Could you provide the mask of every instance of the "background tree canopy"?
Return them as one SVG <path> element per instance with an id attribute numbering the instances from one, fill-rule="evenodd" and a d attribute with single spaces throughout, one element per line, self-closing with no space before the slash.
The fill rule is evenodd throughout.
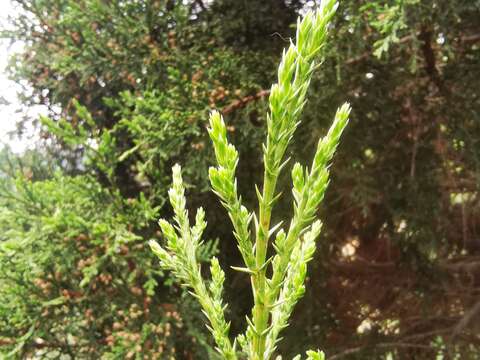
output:
<path id="1" fill-rule="evenodd" d="M 159 269 L 145 242 L 160 237 L 156 219 L 172 215 L 165 203 L 173 163 L 182 163 L 192 205 L 206 207 L 210 244 L 204 260 L 217 251 L 224 267 L 241 263 L 226 215 L 209 189 L 207 173 L 214 155 L 205 128 L 210 108 L 223 112 L 232 141 L 240 151 L 239 190 L 247 204 L 255 198 L 249 190 L 261 175 L 261 141 L 265 135 L 266 100 L 283 47 L 287 46 L 298 14 L 315 5 L 314 1 L 286 0 L 243 1 L 227 0 L 13 0 L 20 9 L 1 36 L 24 44 L 23 50 L 11 59 L 11 78 L 28 85 L 22 98 L 26 106 L 42 104 L 50 108 L 49 118 L 23 120 L 40 126 L 42 138 L 36 149 L 17 156 L 5 149 L 0 154 L 0 354 L 10 358 L 214 359 L 199 308 Z M 394 0 L 376 1 L 342 0 L 335 20 L 324 62 L 315 76 L 302 122 L 291 152 L 308 164 L 318 137 L 323 134 L 337 106 L 347 97 L 352 104 L 351 122 L 332 170 L 333 177 L 322 212 L 325 226 L 304 297 L 282 342 L 282 353 L 294 355 L 306 347 L 323 349 L 329 359 L 476 359 L 480 354 L 480 96 L 480 0 Z M 228 272 L 229 318 L 241 325 L 251 304 L 247 275 L 232 271 Z M 292 201 L 286 194 L 281 201 L 280 211 L 290 211 Z"/>

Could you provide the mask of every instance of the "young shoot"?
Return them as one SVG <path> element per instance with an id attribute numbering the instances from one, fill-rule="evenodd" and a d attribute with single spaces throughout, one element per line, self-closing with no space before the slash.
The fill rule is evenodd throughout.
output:
<path id="1" fill-rule="evenodd" d="M 350 106 L 346 103 L 337 110 L 334 120 L 328 132 L 319 142 L 310 168 L 295 162 L 291 174 L 292 180 L 293 212 L 291 218 L 272 226 L 271 221 L 272 210 L 279 196 L 276 187 L 279 176 L 286 163 L 285 153 L 299 123 L 312 75 L 321 60 L 327 37 L 329 24 L 337 8 L 337 0 L 324 0 L 318 10 L 309 12 L 297 23 L 296 40 L 284 51 L 278 70 L 278 80 L 271 88 L 269 99 L 270 110 L 267 116 L 267 137 L 263 149 L 264 173 L 262 187 L 256 187 L 259 208 L 256 212 L 248 209 L 244 206 L 238 193 L 235 173 L 239 160 L 238 152 L 232 144 L 228 142 L 226 126 L 219 112 L 213 111 L 210 115 L 208 131 L 214 147 L 217 164 L 209 169 L 209 178 L 214 193 L 218 195 L 232 222 L 233 230 L 244 265 L 235 269 L 250 277 L 254 304 L 251 314 L 247 315 L 248 328 L 233 341 L 229 334 L 230 323 L 225 319 L 225 303 L 222 298 L 225 275 L 217 259 L 213 257 L 210 268 L 212 277 L 209 281 L 202 276 L 199 262 L 196 256 L 202 246 L 202 233 L 206 226 L 203 208 L 198 209 L 194 225 L 189 223 L 180 165 L 173 166 L 173 184 L 169 192 L 169 199 L 174 211 L 173 225 L 162 218 L 159 223 L 166 242 L 162 245 L 152 240 L 150 246 L 159 259 L 161 267 L 171 271 L 181 283 L 188 287 L 191 293 L 199 302 L 208 321 L 207 327 L 212 334 L 219 354 L 225 359 L 267 360 L 275 356 L 280 333 L 287 326 L 295 305 L 304 294 L 308 262 L 312 260 L 322 225 L 316 216 L 319 205 L 323 199 L 329 180 L 329 165 L 348 121 Z M 321 351 L 307 351 L 307 359 L 316 360 L 325 359 Z M 269 246 L 273 248 L 273 256 L 267 258 Z M 299 354 L 294 360 L 302 359 Z"/>

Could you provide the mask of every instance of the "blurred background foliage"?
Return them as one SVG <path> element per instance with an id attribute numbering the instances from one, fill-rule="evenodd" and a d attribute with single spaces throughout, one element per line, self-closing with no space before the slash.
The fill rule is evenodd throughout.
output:
<path id="1" fill-rule="evenodd" d="M 264 136 L 268 94 L 281 53 L 293 34 L 296 17 L 316 2 L 297 0 L 181 0 L 13 0 L 19 10 L 1 37 L 24 43 L 23 50 L 11 58 L 10 76 L 27 87 L 21 98 L 25 106 L 44 105 L 50 110 L 47 118 L 22 120 L 41 128 L 41 139 L 35 148 L 19 155 L 5 149 L 0 154 L 0 354 L 8 358 L 205 359 L 214 357 L 198 307 L 158 267 L 146 245 L 146 240 L 159 237 L 156 220 L 171 214 L 165 203 L 172 164 L 179 162 L 184 168 L 191 208 L 206 207 L 210 245 L 204 260 L 217 251 L 224 267 L 241 263 L 227 218 L 209 189 L 206 172 L 214 157 L 205 128 L 208 111 L 214 107 L 224 113 L 232 141 L 240 150 L 239 189 L 247 203 L 252 202 L 261 171 L 261 142 Z M 480 1 L 476 0 L 343 0 L 337 13 L 324 63 L 315 76 L 307 107 L 290 152 L 308 164 L 315 143 L 328 127 L 337 106 L 346 98 L 353 104 L 352 120 L 332 169 L 333 177 L 321 215 L 326 224 L 309 278 L 307 295 L 298 307 L 281 347 L 282 352 L 291 356 L 308 347 L 325 349 L 328 359 L 477 359 L 480 355 L 480 209 L 479 205 L 480 151 Z M 234 334 L 244 328 L 244 314 L 251 305 L 248 276 L 228 270 L 227 295 Z M 291 200 L 286 191 L 276 216 L 291 213 Z"/>

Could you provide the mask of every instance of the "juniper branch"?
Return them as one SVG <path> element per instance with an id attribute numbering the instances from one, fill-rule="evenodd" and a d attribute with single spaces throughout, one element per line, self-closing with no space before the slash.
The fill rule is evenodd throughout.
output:
<path id="1" fill-rule="evenodd" d="M 316 152 L 310 172 L 303 168 L 300 164 L 296 163 L 293 168 L 292 173 L 293 187 L 292 191 L 294 199 L 294 214 L 287 235 L 280 233 L 276 237 L 274 245 L 276 252 L 273 262 L 273 274 L 269 284 L 269 292 L 270 302 L 275 302 L 281 287 L 284 278 L 288 268 L 292 251 L 302 234 L 313 220 L 318 207 L 324 196 L 329 180 L 328 163 L 332 158 L 335 151 L 338 145 L 339 139 L 348 122 L 348 118 L 350 111 L 350 105 L 344 104 L 336 113 L 335 119 L 326 136 L 319 141 Z"/>
<path id="2" fill-rule="evenodd" d="M 199 302 L 205 315 L 211 324 L 207 326 L 216 341 L 218 352 L 226 359 L 233 360 L 237 359 L 235 349 L 228 336 L 230 324 L 225 321 L 224 312 L 224 307 L 221 294 L 223 290 L 224 274 L 216 258 L 212 259 L 211 266 L 212 280 L 208 289 L 201 273 L 201 267 L 197 260 L 196 255 L 201 242 L 202 233 L 206 226 L 203 209 L 199 208 L 196 215 L 196 222 L 194 226 L 190 227 L 186 206 L 186 202 L 181 174 L 181 168 L 176 164 L 173 168 L 173 185 L 169 192 L 169 198 L 175 214 L 174 218 L 176 226 L 172 226 L 168 221 L 161 219 L 159 223 L 163 234 L 167 240 L 166 249 L 162 247 L 156 242 L 151 239 L 150 244 L 152 250 L 160 260 L 161 266 L 165 269 L 171 270 L 185 286 L 191 288 L 191 293 Z"/>
<path id="3" fill-rule="evenodd" d="M 226 134 L 226 127 L 222 117 L 218 112 L 214 111 L 210 115 L 210 124 L 208 131 L 213 143 L 217 162 L 217 167 L 210 167 L 209 172 L 209 178 L 214 192 L 218 195 L 221 200 L 223 205 L 227 210 L 235 231 L 234 234 L 238 242 L 238 247 L 245 263 L 247 267 L 246 271 L 252 273 L 255 271 L 255 263 L 250 236 L 249 225 L 251 221 L 251 215 L 245 207 L 241 203 L 241 199 L 237 192 L 237 183 L 235 177 L 235 172 L 238 161 L 238 153 L 234 146 L 228 142 Z"/>
<path id="4" fill-rule="evenodd" d="M 283 54 L 278 73 L 277 83 L 272 86 L 269 99 L 270 111 L 267 117 L 267 140 L 263 147 L 264 175 L 262 191 L 256 189 L 259 203 L 258 217 L 245 208 L 238 193 L 235 172 L 239 159 L 237 149 L 228 142 L 225 123 L 218 112 L 211 112 L 208 131 L 214 146 L 217 166 L 209 168 L 209 177 L 213 191 L 218 195 L 231 220 L 239 249 L 245 264 L 245 268 L 234 268 L 250 274 L 254 301 L 251 319 L 247 317 L 248 329 L 236 339 L 250 360 L 267 360 L 274 354 L 281 330 L 286 327 L 295 305 L 304 293 L 308 262 L 312 259 L 315 249 L 315 240 L 320 233 L 321 221 L 314 221 L 317 209 L 324 196 L 329 180 L 328 166 L 338 145 L 339 139 L 348 122 L 350 108 L 347 103 L 337 110 L 335 119 L 326 136 L 320 140 L 310 170 L 296 162 L 292 171 L 294 207 L 293 215 L 287 232 L 281 228 L 281 223 L 271 227 L 270 223 L 273 205 L 279 196 L 276 192 L 277 178 L 285 165 L 284 154 L 299 123 L 299 118 L 304 106 L 308 87 L 314 70 L 318 66 L 315 60 L 324 48 L 329 23 L 337 8 L 336 0 L 324 0 L 316 13 L 310 12 L 297 24 L 296 43 L 291 42 L 290 47 Z M 190 289 L 193 296 L 197 298 L 209 322 L 207 326 L 213 335 L 219 352 L 225 359 L 236 359 L 236 342 L 232 345 L 228 335 L 230 324 L 225 321 L 222 294 L 225 276 L 216 258 L 211 263 L 212 280 L 207 283 L 202 277 L 196 254 L 202 244 L 201 237 L 206 224 L 202 208 L 198 209 L 195 226 L 190 227 L 180 169 L 177 164 L 173 169 L 173 185 L 169 192 L 170 201 L 175 213 L 175 227 L 163 219 L 158 222 L 167 241 L 165 249 L 155 242 L 151 242 L 152 249 L 161 261 L 162 267 L 170 270 Z M 274 255 L 270 260 L 266 258 L 270 237 L 275 233 Z M 320 360 L 325 356 L 320 352 L 308 351 L 307 359 Z M 253 217 L 255 225 L 255 241 L 251 238 L 250 225 Z M 271 263 L 273 276 L 267 279 L 266 272 Z"/>
<path id="5" fill-rule="evenodd" d="M 302 241 L 298 241 L 291 252 L 289 264 L 283 284 L 276 303 L 271 305 L 271 331 L 268 333 L 266 343 L 266 358 L 270 358 L 276 348 L 276 344 L 278 340 L 278 336 L 281 330 L 288 326 L 288 322 L 295 305 L 303 296 L 305 292 L 305 280 L 307 272 L 307 263 L 312 260 L 316 247 L 315 241 L 319 234 L 321 229 L 321 222 L 318 220 L 313 223 L 311 228 L 304 236 Z"/>
<path id="6" fill-rule="evenodd" d="M 299 118 L 304 106 L 306 95 L 316 64 L 314 60 L 324 46 L 329 22 L 336 10 L 337 4 L 335 0 L 322 1 L 321 8 L 314 13 L 310 12 L 297 24 L 296 44 L 292 42 L 287 51 L 283 53 L 282 60 L 279 67 L 277 83 L 272 86 L 269 99 L 270 113 L 267 118 L 267 140 L 264 146 L 264 177 L 262 195 L 258 194 L 259 202 L 259 219 L 256 223 L 256 232 L 255 255 L 257 269 L 262 269 L 253 280 L 254 292 L 254 300 L 253 319 L 254 329 L 250 328 L 247 334 L 252 339 L 253 347 L 253 353 L 260 354 L 262 360 L 265 349 L 265 341 L 268 330 L 269 312 L 269 297 L 267 293 L 265 264 L 269 238 L 272 207 L 277 197 L 275 193 L 277 180 L 281 170 L 285 166 L 284 155 L 287 147 L 299 122 Z"/>

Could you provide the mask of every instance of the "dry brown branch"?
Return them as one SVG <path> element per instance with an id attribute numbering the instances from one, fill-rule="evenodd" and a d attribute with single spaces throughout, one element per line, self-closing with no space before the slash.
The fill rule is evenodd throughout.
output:
<path id="1" fill-rule="evenodd" d="M 235 100 L 231 103 L 225 107 L 221 111 L 223 115 L 226 115 L 236 110 L 245 106 L 249 103 L 263 98 L 269 95 L 270 94 L 270 90 L 266 90 L 264 89 L 253 95 L 251 95 Z"/>

